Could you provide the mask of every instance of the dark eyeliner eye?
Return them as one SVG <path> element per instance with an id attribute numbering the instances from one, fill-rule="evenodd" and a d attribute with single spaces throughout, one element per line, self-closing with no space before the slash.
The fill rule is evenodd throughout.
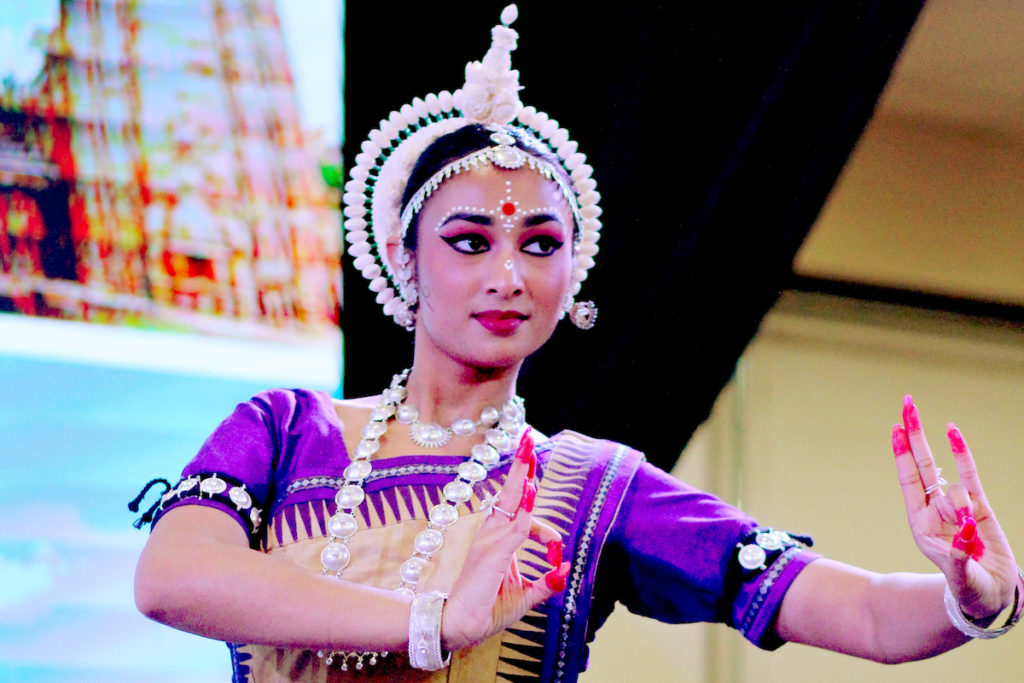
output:
<path id="1" fill-rule="evenodd" d="M 538 235 L 527 240 L 521 248 L 522 251 L 529 254 L 540 256 L 549 256 L 555 253 L 558 249 L 562 247 L 563 242 L 553 237 L 546 235 Z"/>
<path id="2" fill-rule="evenodd" d="M 442 239 L 457 252 L 465 254 L 477 254 L 487 252 L 490 246 L 486 238 L 481 235 L 474 233 L 466 233 L 452 236 L 441 236 Z"/>

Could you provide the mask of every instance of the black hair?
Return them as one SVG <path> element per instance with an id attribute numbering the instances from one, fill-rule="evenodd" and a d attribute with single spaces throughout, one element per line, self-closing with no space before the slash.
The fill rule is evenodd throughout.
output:
<path id="1" fill-rule="evenodd" d="M 496 145 L 491 136 L 495 131 L 482 124 L 472 123 L 440 137 L 428 146 L 418 158 L 408 179 L 402 198 L 400 212 L 403 212 L 415 192 L 435 174 L 449 163 L 478 151 Z M 572 182 L 560 161 L 542 142 L 531 134 L 521 129 L 509 127 L 502 130 L 515 138 L 514 146 L 538 158 L 548 162 L 562 175 L 562 180 L 571 188 Z M 417 214 L 410 223 L 403 238 L 403 245 L 407 250 L 414 251 L 417 245 L 417 227 L 419 218 Z M 574 236 L 579 232 L 580 226 L 574 225 L 573 230 Z"/>

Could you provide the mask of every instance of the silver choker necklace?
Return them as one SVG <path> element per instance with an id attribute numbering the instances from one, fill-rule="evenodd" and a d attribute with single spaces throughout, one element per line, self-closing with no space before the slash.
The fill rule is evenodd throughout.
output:
<path id="1" fill-rule="evenodd" d="M 481 428 L 490 430 L 497 425 L 500 431 L 509 432 L 521 428 L 524 415 L 522 399 L 516 396 L 506 401 L 500 410 L 489 406 L 481 410 L 480 419 L 476 421 L 469 418 L 460 418 L 453 421 L 449 428 L 436 423 L 427 423 L 419 421 L 419 412 L 417 408 L 404 402 L 405 394 L 404 386 L 390 387 L 384 394 L 384 406 L 397 404 L 394 414 L 397 422 L 409 426 L 409 439 L 422 448 L 438 448 L 448 444 L 453 435 L 470 436 Z"/>

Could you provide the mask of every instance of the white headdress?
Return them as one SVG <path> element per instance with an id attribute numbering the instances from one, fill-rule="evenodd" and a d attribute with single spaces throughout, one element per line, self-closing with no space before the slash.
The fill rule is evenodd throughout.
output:
<path id="1" fill-rule="evenodd" d="M 399 324 L 411 329 L 415 319 L 416 296 L 405 249 L 398 249 L 400 262 L 390 262 L 386 247 L 389 241 L 401 243 L 404 233 L 427 197 L 448 177 L 487 163 L 513 169 L 525 165 L 557 183 L 577 222 L 576 263 L 569 296 L 574 298 L 594 261 L 600 229 L 599 194 L 590 168 L 565 129 L 558 122 L 532 107 L 523 107 L 519 99 L 518 71 L 511 69 L 511 52 L 516 48 L 517 32 L 509 27 L 517 17 L 516 5 L 510 5 L 501 12 L 501 24 L 492 28 L 492 45 L 482 60 L 466 64 L 466 83 L 453 94 L 446 91 L 416 99 L 393 112 L 363 142 L 344 191 L 346 241 L 350 243 L 349 252 L 385 311 Z M 477 151 L 446 165 L 419 188 L 401 214 L 401 200 L 414 165 L 424 150 L 438 138 L 474 122 L 535 138 L 553 153 L 571 181 L 571 188 L 550 162 L 511 145 L 516 138 L 499 133 L 492 137 L 496 146 Z"/>

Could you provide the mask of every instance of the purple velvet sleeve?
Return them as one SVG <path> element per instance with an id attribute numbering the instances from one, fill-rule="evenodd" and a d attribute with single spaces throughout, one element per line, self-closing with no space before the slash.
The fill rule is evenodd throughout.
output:
<path id="1" fill-rule="evenodd" d="M 178 485 L 167 494 L 154 522 L 170 509 L 185 504 L 199 504 L 221 509 L 237 520 L 250 536 L 251 542 L 271 513 L 281 486 L 309 472 L 332 474 L 339 466 L 339 454 L 344 455 L 341 427 L 328 395 L 321 392 L 277 389 L 263 392 L 240 404 L 212 433 L 184 469 Z"/>
<path id="2" fill-rule="evenodd" d="M 596 629 L 611 611 L 614 601 L 621 602 L 632 612 L 670 623 L 721 622 L 735 626 L 752 642 L 768 650 L 783 644 L 772 628 L 784 594 L 801 569 L 819 556 L 798 546 L 783 553 L 766 570 L 748 578 L 743 584 L 728 586 L 729 564 L 737 562 L 737 543 L 758 524 L 744 513 L 711 495 L 691 487 L 645 462 L 638 472 L 611 531 L 598 572 L 592 628 Z"/>

